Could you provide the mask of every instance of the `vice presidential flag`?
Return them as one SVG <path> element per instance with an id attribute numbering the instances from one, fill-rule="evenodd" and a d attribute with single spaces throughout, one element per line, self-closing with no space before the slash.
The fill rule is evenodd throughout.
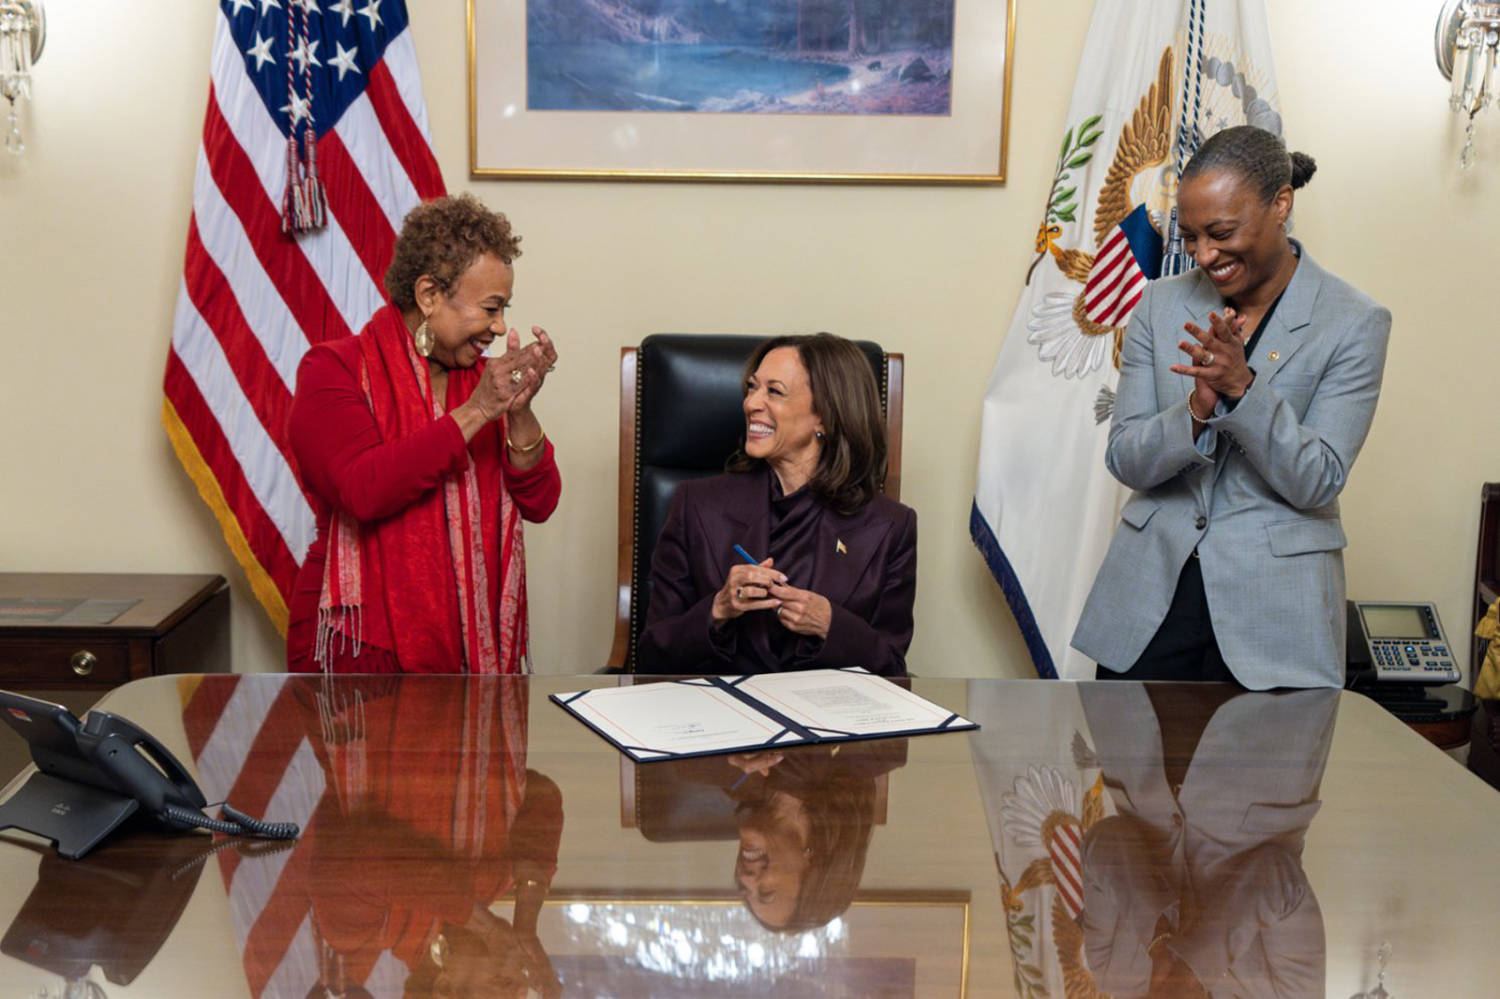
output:
<path id="1" fill-rule="evenodd" d="M 313 512 L 292 471 L 284 429 L 299 360 L 311 344 L 358 332 L 385 300 L 381 283 L 402 218 L 412 206 L 445 191 L 431 145 L 405 0 L 222 0 L 212 48 L 210 89 L 195 176 L 192 217 L 164 382 L 163 423 L 177 455 L 215 516 L 259 599 L 283 634 L 293 579 L 316 530 Z"/>
<path id="2" fill-rule="evenodd" d="M 1204 138 L 1225 127 L 1249 123 L 1281 134 L 1267 21 L 1262 0 L 1097 0 L 1059 145 L 1053 181 L 1035 238 L 1035 255 L 984 398 L 980 457 L 970 531 L 1014 611 L 1039 676 L 1092 679 L 1094 665 L 1068 644 L 1128 493 L 1103 465 L 1123 332 L 1148 280 L 1189 266 L 1175 237 L 1175 191 L 1180 172 Z"/>

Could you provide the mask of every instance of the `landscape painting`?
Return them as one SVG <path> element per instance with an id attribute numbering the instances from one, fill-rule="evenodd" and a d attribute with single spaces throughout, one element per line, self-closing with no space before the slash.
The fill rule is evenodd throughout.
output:
<path id="1" fill-rule="evenodd" d="M 947 116 L 952 110 L 955 0 L 526 0 L 526 110 L 534 111 L 695 112 L 743 114 L 827 114 L 873 116 Z"/>
<path id="2" fill-rule="evenodd" d="M 468 0 L 469 172 L 473 178 L 820 183 L 1003 184 L 1010 104 L 1015 0 Z"/>

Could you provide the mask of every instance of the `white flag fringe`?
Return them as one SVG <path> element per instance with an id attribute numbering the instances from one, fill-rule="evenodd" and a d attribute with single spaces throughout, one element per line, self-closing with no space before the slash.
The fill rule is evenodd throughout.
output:
<path id="1" fill-rule="evenodd" d="M 1039 676 L 1091 680 L 1095 665 L 1068 644 L 1128 492 L 1104 468 L 1123 331 L 1148 279 L 1190 267 L 1175 236 L 1175 192 L 1181 170 L 1203 139 L 1224 127 L 1250 123 L 1281 134 L 1267 20 L 1262 0 L 1097 0 L 1062 134 L 1052 185 L 1035 240 L 1036 255 L 990 380 L 983 405 L 981 447 L 970 531 L 1014 612 Z"/>

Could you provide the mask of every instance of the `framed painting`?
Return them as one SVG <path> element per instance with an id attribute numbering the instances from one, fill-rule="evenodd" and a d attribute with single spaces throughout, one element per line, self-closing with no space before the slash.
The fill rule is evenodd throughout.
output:
<path id="1" fill-rule="evenodd" d="M 780 932 L 764 928 L 734 895 L 663 896 L 570 892 L 547 899 L 537 925 L 538 940 L 565 984 L 564 997 L 610 995 L 625 999 L 711 999 L 763 994 L 834 998 L 853 995 L 877 999 L 911 999 L 946 996 L 960 999 L 966 993 L 969 949 L 969 898 L 965 893 L 913 892 L 860 893 L 844 912 L 820 926 L 797 932 Z"/>
<path id="2" fill-rule="evenodd" d="M 479 178 L 931 183 L 1000 183 L 1005 177 L 1015 0 L 468 0 L 470 175 Z"/>

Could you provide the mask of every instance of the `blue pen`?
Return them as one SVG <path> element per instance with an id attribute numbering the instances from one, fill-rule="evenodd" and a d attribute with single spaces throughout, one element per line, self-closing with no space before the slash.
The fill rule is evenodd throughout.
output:
<path id="1" fill-rule="evenodd" d="M 760 561 L 756 559 L 738 543 L 734 543 L 733 549 L 737 555 L 743 559 L 746 563 L 753 565 L 760 565 Z M 786 578 L 783 573 L 782 579 L 785 584 Z"/>

